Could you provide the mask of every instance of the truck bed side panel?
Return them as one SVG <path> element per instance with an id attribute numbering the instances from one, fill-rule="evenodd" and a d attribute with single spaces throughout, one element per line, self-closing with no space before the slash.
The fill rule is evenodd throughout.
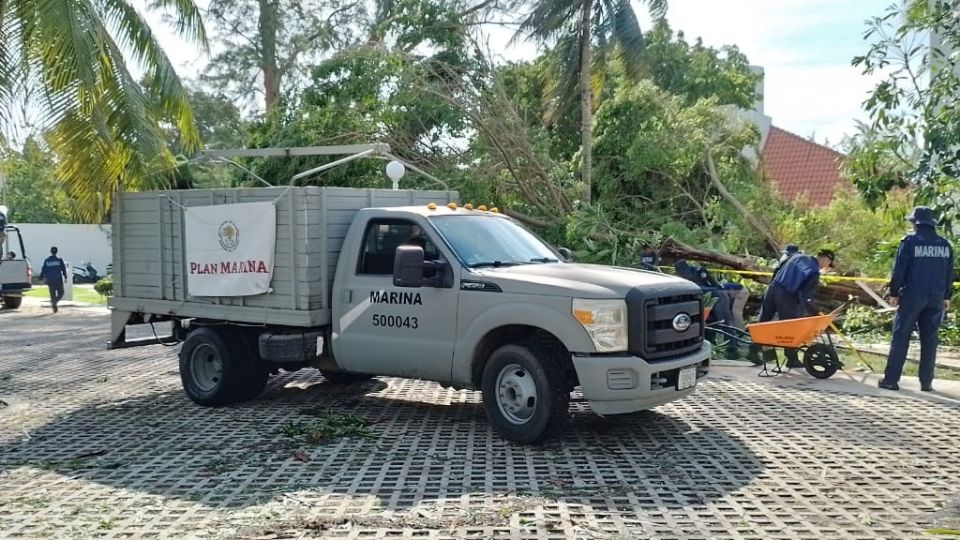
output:
<path id="1" fill-rule="evenodd" d="M 304 187 L 294 188 L 268 188 L 164 191 L 121 194 L 113 207 L 115 297 L 110 303 L 118 309 L 190 317 L 216 318 L 238 322 L 284 324 L 294 326 L 320 326 L 330 322 L 330 294 L 340 249 L 347 230 L 358 210 L 369 207 L 403 206 L 455 200 L 456 192 Z M 274 273 L 269 294 L 244 297 L 192 297 L 187 289 L 186 278 L 184 207 L 273 201 L 277 209 L 277 222 Z"/>

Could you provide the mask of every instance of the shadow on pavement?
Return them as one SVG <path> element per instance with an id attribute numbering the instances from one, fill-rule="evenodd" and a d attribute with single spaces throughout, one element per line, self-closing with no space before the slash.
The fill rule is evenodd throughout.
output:
<path id="1" fill-rule="evenodd" d="M 335 385 L 304 372 L 277 377 L 257 401 L 233 407 L 205 408 L 194 405 L 181 392 L 163 392 L 81 408 L 29 433 L 31 438 L 0 445 L 0 470 L 26 467 L 48 469 L 77 480 L 222 508 L 257 505 L 291 492 L 378 497 L 384 509 L 403 509 L 426 501 L 457 498 L 471 493 L 559 498 L 625 497 L 644 507 L 676 508 L 713 500 L 743 487 L 764 470 L 763 462 L 736 438 L 684 413 L 695 425 L 675 416 L 652 412 L 602 419 L 586 412 L 585 404 L 575 402 L 570 426 L 562 438 L 542 446 L 515 446 L 495 435 L 487 422 L 477 393 L 440 389 L 431 384 L 407 380 L 371 381 L 350 386 Z M 359 416 L 369 421 L 373 436 L 340 438 L 316 446 L 284 435 L 284 426 L 313 420 L 300 411 L 318 407 Z"/>

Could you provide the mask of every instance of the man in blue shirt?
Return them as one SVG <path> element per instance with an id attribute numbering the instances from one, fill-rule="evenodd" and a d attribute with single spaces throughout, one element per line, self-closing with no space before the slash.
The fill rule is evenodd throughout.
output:
<path id="1" fill-rule="evenodd" d="M 953 268 L 953 250 L 949 242 L 936 233 L 938 224 L 933 210 L 919 205 L 907 219 L 914 225 L 915 232 L 904 237 L 900 244 L 889 286 L 891 305 L 898 307 L 893 326 L 893 335 L 884 376 L 878 387 L 890 390 L 897 390 L 913 329 L 919 327 L 921 350 L 919 376 L 922 391 L 932 391 L 939 326 L 943 320 L 952 294 Z"/>
<path id="2" fill-rule="evenodd" d="M 42 279 L 47 283 L 50 295 L 52 308 L 54 313 L 58 313 L 58 304 L 64 294 L 64 281 L 67 277 L 66 267 L 62 259 L 57 256 L 58 251 L 57 247 L 52 247 L 50 251 L 51 255 L 44 260 L 41 272 Z"/>
<path id="3" fill-rule="evenodd" d="M 777 315 L 780 321 L 818 314 L 818 308 L 815 298 L 818 289 L 821 272 L 833 267 L 836 258 L 833 251 L 824 249 L 819 252 L 816 258 L 799 252 L 786 259 L 778 269 L 765 295 L 759 322 L 769 322 Z M 784 349 L 788 367 L 802 367 L 796 349 Z M 757 358 L 757 347 L 753 346 L 750 357 Z"/>
<path id="4" fill-rule="evenodd" d="M 785 264 L 789 260 L 800 252 L 799 247 L 796 245 L 791 243 L 786 246 L 783 251 L 774 268 L 771 280 L 771 284 Z M 775 302 L 772 296 L 774 289 L 773 287 L 768 287 L 764 293 L 762 304 L 762 306 L 770 306 L 770 309 L 775 310 Z M 761 313 L 761 319 L 763 316 L 762 311 Z"/>

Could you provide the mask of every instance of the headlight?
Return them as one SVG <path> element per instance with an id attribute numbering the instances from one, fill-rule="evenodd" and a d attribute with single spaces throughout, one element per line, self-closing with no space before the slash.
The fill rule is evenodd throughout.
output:
<path id="1" fill-rule="evenodd" d="M 628 348 L 626 304 L 624 300 L 608 300 L 574 299 L 572 309 L 573 316 L 584 326 L 591 338 L 598 352 L 611 352 L 624 351 Z"/>

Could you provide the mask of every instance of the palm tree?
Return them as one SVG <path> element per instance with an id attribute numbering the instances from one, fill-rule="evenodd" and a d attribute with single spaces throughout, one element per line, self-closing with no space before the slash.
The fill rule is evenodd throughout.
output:
<path id="1" fill-rule="evenodd" d="M 12 129 L 12 112 L 21 106 L 39 118 L 49 146 L 59 157 L 58 173 L 68 191 L 82 204 L 86 220 L 103 219 L 113 193 L 120 189 L 150 187 L 151 179 L 163 178 L 155 173 L 174 164 L 159 122 L 173 123 L 189 146 L 195 148 L 200 144 L 187 94 L 172 65 L 145 20 L 129 0 L 0 0 L 0 129 Z M 173 15 L 178 33 L 206 51 L 207 43 L 200 12 L 192 0 L 150 0 L 149 6 Z M 135 68 L 147 83 L 141 86 Z"/>
<path id="2" fill-rule="evenodd" d="M 554 52 L 562 63 L 563 67 L 556 77 L 552 99 L 551 116 L 553 120 L 571 110 L 575 102 L 576 92 L 580 91 L 581 123 L 581 158 L 582 202 L 590 203 L 591 198 L 593 103 L 593 65 L 602 63 L 613 53 L 617 54 L 628 77 L 636 78 L 641 72 L 644 41 L 638 20 L 629 0 L 537 0 L 531 11 L 521 23 L 517 36 L 523 36 L 554 47 Z M 645 0 L 654 19 L 662 18 L 666 14 L 667 0 Z M 596 62 L 592 57 L 593 48 L 597 53 Z"/>

